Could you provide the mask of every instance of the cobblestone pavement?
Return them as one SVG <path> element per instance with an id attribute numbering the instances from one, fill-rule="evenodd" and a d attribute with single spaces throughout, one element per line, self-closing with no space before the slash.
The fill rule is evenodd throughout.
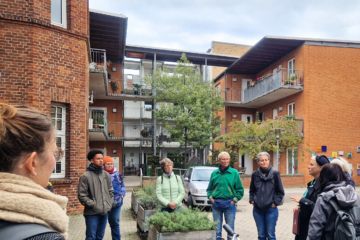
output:
<path id="1" fill-rule="evenodd" d="M 296 204 L 290 200 L 289 195 L 297 195 L 301 196 L 305 191 L 305 188 L 285 188 L 285 201 L 283 205 L 278 207 L 279 211 L 279 218 L 276 227 L 276 232 L 277 240 L 285 240 L 294 239 L 294 235 L 292 233 L 292 225 L 293 209 Z M 241 240 L 257 240 L 257 231 L 254 219 L 253 218 L 252 211 L 253 207 L 249 202 L 249 189 L 245 189 L 245 195 L 241 201 L 237 205 L 237 211 L 235 223 L 235 232 L 239 233 Z M 124 199 L 124 204 L 121 210 L 120 225 L 120 229 L 122 237 L 122 240 L 137 240 L 141 238 L 137 234 L 137 226 L 136 222 L 133 218 L 131 210 L 131 194 L 128 194 Z M 70 216 L 69 240 L 76 240 L 85 239 L 85 221 L 82 215 Z M 139 182 L 139 178 L 134 176 L 125 177 L 125 183 L 127 187 L 136 187 Z M 106 229 L 104 240 L 111 240 L 111 233 L 109 224 Z M 212 214 L 209 210 L 206 212 L 212 220 Z M 183 208 L 187 208 L 185 204 L 183 204 Z M 226 236 L 224 230 L 222 236 Z"/>

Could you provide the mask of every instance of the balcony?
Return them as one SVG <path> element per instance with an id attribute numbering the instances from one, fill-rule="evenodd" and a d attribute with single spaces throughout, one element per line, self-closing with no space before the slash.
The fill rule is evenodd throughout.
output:
<path id="1" fill-rule="evenodd" d="M 300 92 L 303 91 L 303 70 L 296 70 L 282 69 L 276 73 L 269 76 L 264 79 L 260 79 L 254 86 L 251 86 L 244 91 L 244 97 L 243 101 L 244 107 L 256 108 L 281 99 Z"/>
<path id="2" fill-rule="evenodd" d="M 89 129 L 89 140 L 92 141 L 102 141 L 106 140 L 106 137 L 108 133 L 108 128 L 107 123 L 106 114 L 104 109 L 99 109 L 91 108 L 90 110 Z"/>
<path id="3" fill-rule="evenodd" d="M 108 88 L 108 96 L 113 96 L 117 97 L 117 99 L 125 100 L 129 100 L 150 101 L 151 99 L 152 91 L 151 86 L 145 83 L 141 77 L 142 76 L 136 75 L 128 75 L 124 74 L 124 79 L 109 79 Z"/>
<path id="4" fill-rule="evenodd" d="M 139 118 L 146 119 L 152 119 L 152 108 L 146 107 L 142 108 L 124 107 L 124 114 L 123 118 L 126 119 L 141 119 Z"/>
<path id="5" fill-rule="evenodd" d="M 97 97 L 106 96 L 108 79 L 107 66 L 106 51 L 103 49 L 96 49 L 92 48 L 91 51 L 91 62 L 89 66 L 90 76 L 89 75 L 90 79 L 89 87 L 90 93 L 95 92 L 97 96 Z"/>

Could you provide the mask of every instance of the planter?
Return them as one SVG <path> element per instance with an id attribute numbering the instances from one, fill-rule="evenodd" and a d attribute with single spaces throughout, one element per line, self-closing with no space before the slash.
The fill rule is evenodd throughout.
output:
<path id="1" fill-rule="evenodd" d="M 135 214 L 137 214 L 138 210 L 138 204 L 139 198 L 135 196 L 135 193 L 132 189 L 131 202 L 131 206 Z"/>
<path id="2" fill-rule="evenodd" d="M 99 128 L 99 124 L 93 124 L 93 128 L 97 128 L 95 129 Z"/>
<path id="3" fill-rule="evenodd" d="M 148 218 L 157 212 L 156 210 L 144 210 L 142 206 L 140 205 L 138 205 L 137 220 L 138 225 L 143 232 L 147 232 L 148 231 L 147 224 L 147 218 Z"/>
<path id="4" fill-rule="evenodd" d="M 102 65 L 98 64 L 100 65 L 97 65 L 97 69 L 100 70 L 104 70 L 104 65 L 100 64 Z"/>
<path id="5" fill-rule="evenodd" d="M 186 239 L 197 240 L 215 240 L 216 238 L 216 231 L 214 230 L 203 231 L 185 232 L 176 232 L 160 233 L 155 230 L 155 229 L 149 228 L 148 240 L 182 240 Z"/>
<path id="6" fill-rule="evenodd" d="M 134 91 L 134 95 L 139 95 L 139 92 L 138 91 Z"/>

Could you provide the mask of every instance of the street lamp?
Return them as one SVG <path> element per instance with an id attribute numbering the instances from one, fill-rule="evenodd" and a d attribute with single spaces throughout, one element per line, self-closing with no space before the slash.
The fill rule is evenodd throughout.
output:
<path id="1" fill-rule="evenodd" d="M 274 129 L 275 134 L 277 143 L 277 170 L 279 170 L 279 165 L 278 167 L 279 163 L 279 142 L 281 133 L 281 129 L 279 128 L 275 128 L 277 129 Z"/>

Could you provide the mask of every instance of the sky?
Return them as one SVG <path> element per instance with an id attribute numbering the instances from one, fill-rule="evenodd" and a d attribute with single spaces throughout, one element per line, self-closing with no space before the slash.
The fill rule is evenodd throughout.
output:
<path id="1" fill-rule="evenodd" d="M 212 41 L 226 42 L 247 45 L 253 45 L 266 35 L 275 36 L 307 38 L 319 38 L 360 41 L 360 1 L 356 0 L 249 0 L 184 0 L 180 1 L 176 0 L 90 0 L 90 8 L 118 14 L 122 14 L 128 17 L 127 44 L 158 47 L 201 52 L 206 52 L 211 46 Z"/>

